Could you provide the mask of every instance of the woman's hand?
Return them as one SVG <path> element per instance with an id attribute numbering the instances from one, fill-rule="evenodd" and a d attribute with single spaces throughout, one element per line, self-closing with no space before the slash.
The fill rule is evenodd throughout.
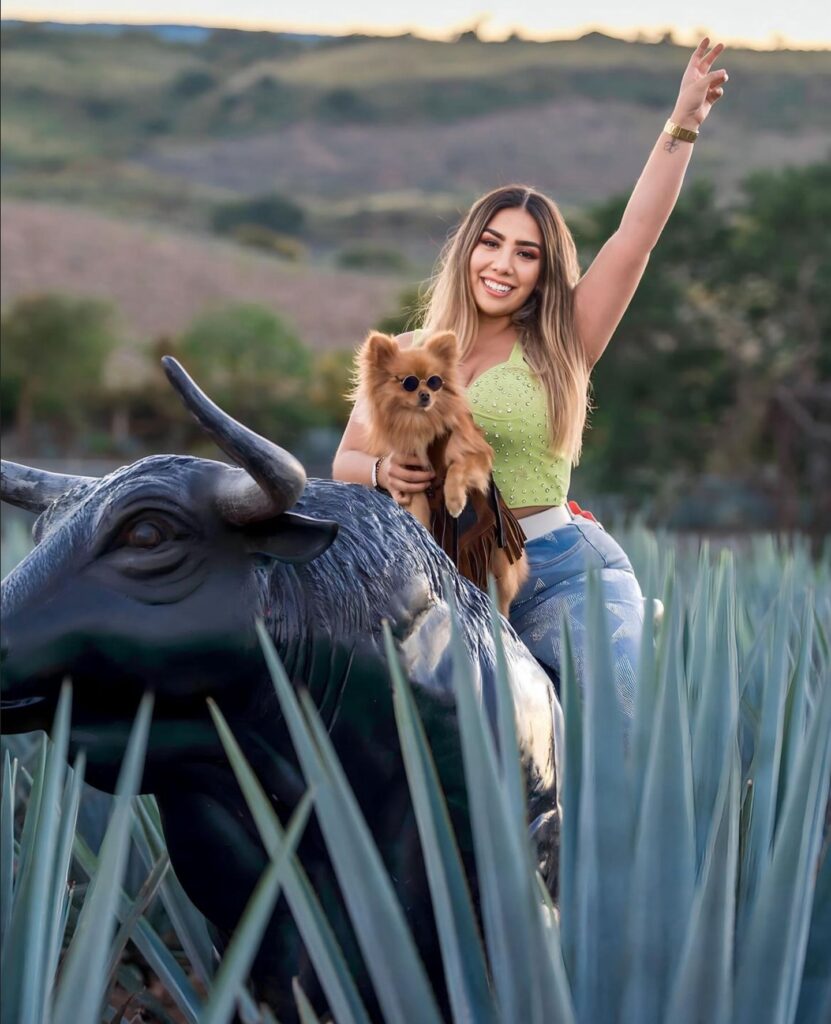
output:
<path id="1" fill-rule="evenodd" d="M 672 116 L 672 121 L 684 127 L 696 130 L 708 116 L 712 107 L 723 94 L 728 77 L 726 70 L 722 69 L 712 71 L 711 66 L 724 49 L 723 44 L 717 44 L 708 53 L 709 38 L 705 37 L 692 55 L 682 78 L 679 94 Z"/>
<path id="2" fill-rule="evenodd" d="M 419 467 L 419 463 L 415 456 L 409 456 L 392 453 L 384 458 L 378 470 L 378 484 L 391 493 L 408 494 L 426 491 L 435 475 L 430 465 Z"/>

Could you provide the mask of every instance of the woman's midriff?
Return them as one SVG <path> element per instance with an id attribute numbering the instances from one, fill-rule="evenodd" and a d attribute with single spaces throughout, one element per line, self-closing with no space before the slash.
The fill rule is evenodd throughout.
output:
<path id="1" fill-rule="evenodd" d="M 512 512 L 517 519 L 521 519 L 527 516 L 544 511 L 555 506 L 549 505 L 547 506 L 529 506 L 511 509 Z"/>

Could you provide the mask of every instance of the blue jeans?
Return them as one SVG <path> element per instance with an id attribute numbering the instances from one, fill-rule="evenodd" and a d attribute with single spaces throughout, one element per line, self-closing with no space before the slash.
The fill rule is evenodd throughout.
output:
<path id="1" fill-rule="evenodd" d="M 607 616 L 612 630 L 611 643 L 620 707 L 628 727 L 633 715 L 644 608 L 643 596 L 629 560 L 622 549 L 600 524 L 580 516 L 525 545 L 530 571 L 528 579 L 510 608 L 509 621 L 525 644 L 547 671 L 559 694 L 563 616 L 567 614 L 573 644 L 577 679 L 582 692 L 585 684 L 585 661 L 587 638 L 585 623 L 585 584 L 588 570 L 599 570 Z"/>

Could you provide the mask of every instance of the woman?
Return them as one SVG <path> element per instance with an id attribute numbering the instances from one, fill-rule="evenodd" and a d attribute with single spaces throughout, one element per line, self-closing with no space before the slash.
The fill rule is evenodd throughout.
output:
<path id="1" fill-rule="evenodd" d="M 570 513 L 566 500 L 571 467 L 578 462 L 586 416 L 589 374 L 608 344 L 637 287 L 650 255 L 676 202 L 699 128 L 723 92 L 728 73 L 711 67 L 724 48 L 704 38 L 695 50 L 683 75 L 676 104 L 642 172 L 618 227 L 581 278 L 573 239 L 553 201 L 522 185 L 496 189 L 475 203 L 446 246 L 433 281 L 422 332 L 400 336 L 399 343 L 407 347 L 438 328 L 456 331 L 462 351 L 461 368 L 474 416 L 494 449 L 494 479 L 526 532 L 530 576 L 511 607 L 510 622 L 558 685 L 563 611 L 569 618 L 580 680 L 582 676 L 585 570 L 599 568 L 611 624 L 616 676 L 622 711 L 631 718 L 644 602 L 627 556 L 597 522 Z M 334 460 L 334 478 L 406 492 L 424 491 L 432 478 L 430 467 L 417 468 L 384 453 L 368 451 L 360 407 L 355 407 Z"/>

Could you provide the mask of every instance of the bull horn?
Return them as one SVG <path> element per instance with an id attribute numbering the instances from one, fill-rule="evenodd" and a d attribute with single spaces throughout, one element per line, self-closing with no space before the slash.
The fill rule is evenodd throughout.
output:
<path id="1" fill-rule="evenodd" d="M 288 452 L 242 425 L 223 411 L 201 391 L 177 360 L 170 356 L 163 356 L 162 363 L 168 379 L 187 407 L 210 437 L 243 471 L 230 469 L 221 476 L 215 493 L 218 510 L 228 522 L 240 525 L 261 521 L 278 515 L 292 507 L 302 495 L 306 482 L 305 470 L 298 460 Z"/>
<path id="2" fill-rule="evenodd" d="M 2 460 L 0 467 L 0 498 L 7 503 L 39 514 L 54 501 L 73 488 L 80 485 L 87 485 L 97 482 L 95 478 L 54 473 Z"/>

